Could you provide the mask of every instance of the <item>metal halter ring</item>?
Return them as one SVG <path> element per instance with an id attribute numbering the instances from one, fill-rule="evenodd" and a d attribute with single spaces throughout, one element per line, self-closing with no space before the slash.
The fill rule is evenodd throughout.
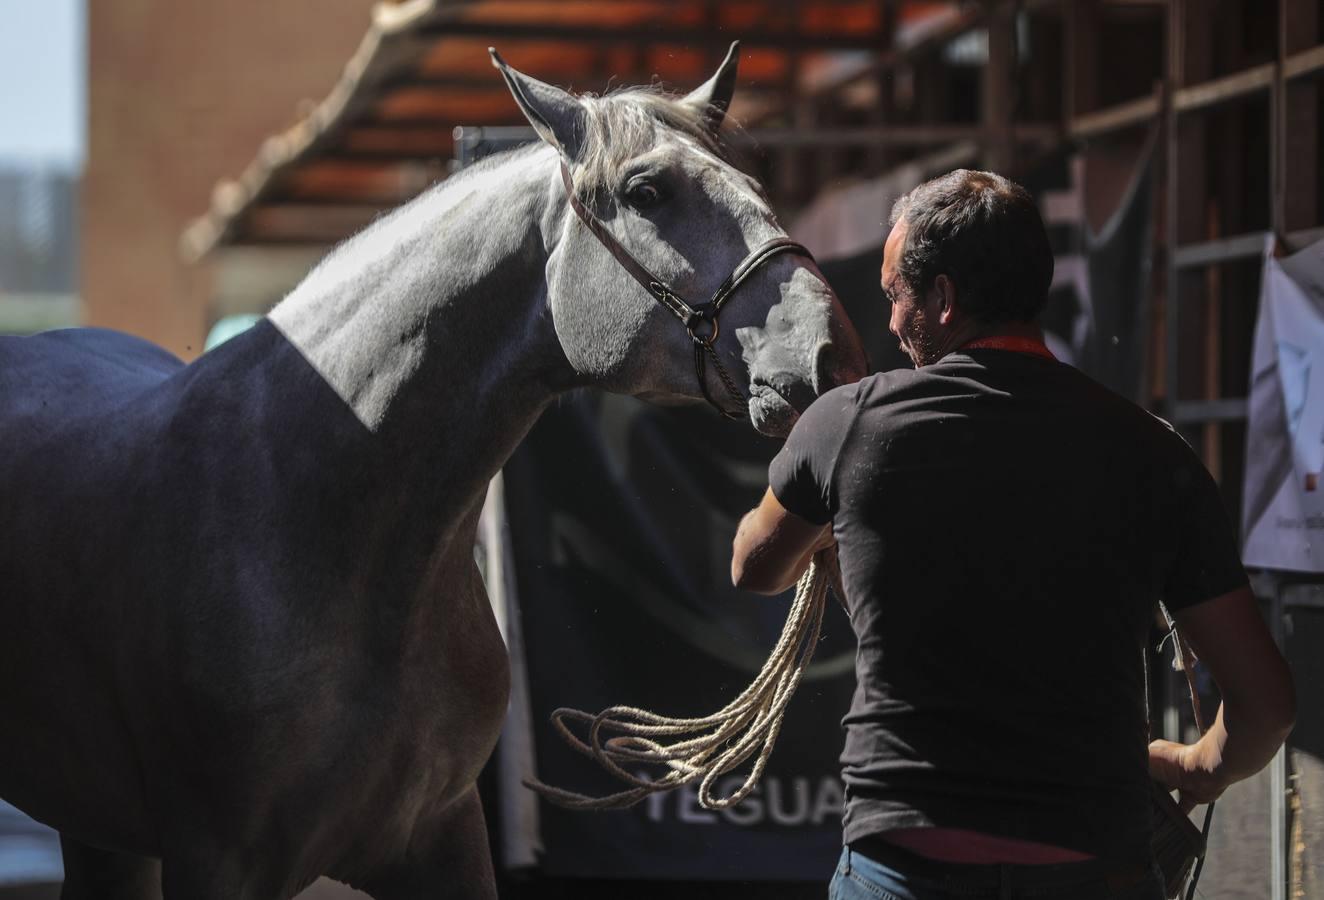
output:
<path id="1" fill-rule="evenodd" d="M 720 331 L 720 325 L 716 312 L 710 304 L 704 304 L 695 308 L 685 321 L 688 334 L 695 343 L 704 347 L 711 347 L 718 338 Z M 705 335 L 696 333 L 696 327 L 705 322 L 711 324 L 711 332 Z"/>

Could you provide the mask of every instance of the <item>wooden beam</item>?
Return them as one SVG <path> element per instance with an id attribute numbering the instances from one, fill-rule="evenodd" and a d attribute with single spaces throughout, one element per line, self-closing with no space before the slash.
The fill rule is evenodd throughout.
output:
<path id="1" fill-rule="evenodd" d="M 1010 166 L 1014 155 L 1014 140 L 1011 134 L 1011 103 L 1015 66 L 1015 19 L 1013 14 L 1000 3 L 990 2 L 986 12 L 986 25 L 988 36 L 988 58 L 983 70 L 982 87 L 982 118 L 987 142 L 985 146 L 985 164 L 991 171 L 1006 172 Z"/>
<path id="2" fill-rule="evenodd" d="M 1098 35 L 1099 19 L 1098 0 L 1078 0 L 1064 6 L 1065 82 L 1063 87 L 1064 117 L 1068 122 L 1096 111 L 1098 103 L 1097 91 L 1098 73 Z"/>
<path id="3" fill-rule="evenodd" d="M 1180 269 L 1194 268 L 1217 265 L 1236 260 L 1257 257 L 1263 253 L 1267 236 L 1266 232 L 1254 232 L 1226 238 L 1222 238 L 1179 246 L 1173 255 L 1173 265 Z"/>
<path id="4" fill-rule="evenodd" d="M 1206 109 L 1270 89 L 1275 78 L 1275 63 L 1267 63 L 1231 75 L 1183 88 L 1177 91 L 1174 98 L 1174 104 L 1177 111 L 1182 113 Z"/>
<path id="5" fill-rule="evenodd" d="M 449 159 L 453 155 L 455 143 L 454 129 L 450 124 L 415 127 L 382 124 L 352 126 L 342 130 L 333 144 L 329 145 L 323 153 L 330 159 L 394 159 L 409 160 L 443 158 Z"/>
<path id="6" fill-rule="evenodd" d="M 626 44 L 637 42 L 649 44 L 671 44 L 689 47 L 718 45 L 725 46 L 738 37 L 743 46 L 809 50 L 877 50 L 879 37 L 874 33 L 787 33 L 763 31 L 748 31 L 737 34 L 715 32 L 704 34 L 690 29 L 658 24 L 623 28 L 532 23 L 457 22 L 422 27 L 419 34 L 434 39 L 453 37 L 483 37 L 509 42 L 515 41 Z"/>
<path id="7" fill-rule="evenodd" d="M 1246 398 L 1219 398 L 1201 401 L 1188 401 L 1177 404 L 1174 419 L 1175 425 L 1186 425 L 1245 420 L 1247 416 L 1248 402 Z"/>
<path id="8" fill-rule="evenodd" d="M 947 145 L 967 140 L 983 142 L 991 137 L 980 125 L 872 125 L 866 126 L 811 129 L 784 127 L 766 127 L 733 133 L 728 141 L 732 146 L 811 150 L 817 148 L 917 148 Z M 372 130 L 378 142 L 372 148 L 358 151 L 343 150 L 328 152 L 327 158 L 398 160 L 430 159 L 438 155 L 427 142 L 443 129 L 398 129 L 405 138 L 418 134 L 421 141 L 416 145 L 403 141 L 398 149 L 391 148 L 389 137 L 393 130 L 385 126 L 374 126 Z M 447 148 L 466 140 L 472 142 L 492 140 L 501 142 L 531 140 L 535 135 L 528 126 L 513 126 L 456 127 L 453 141 Z M 1011 136 L 1017 146 L 1052 147 L 1061 141 L 1062 133 L 1056 124 L 1028 124 L 1011 127 Z M 345 136 L 353 138 L 353 130 Z"/>
<path id="9" fill-rule="evenodd" d="M 1284 61 L 1283 72 L 1285 79 L 1292 80 L 1324 76 L 1324 43 L 1307 50 L 1288 56 Z"/>
<path id="10" fill-rule="evenodd" d="M 733 144 L 749 143 L 771 147 L 862 147 L 875 146 L 898 147 L 919 147 L 951 144 L 965 140 L 986 142 L 1010 133 L 1013 143 L 1043 146 L 1052 146 L 1061 140 L 1061 131 L 1057 125 L 1027 125 L 998 130 L 996 134 L 990 134 L 984 127 L 977 125 L 880 125 L 845 128 L 825 128 L 810 130 L 791 128 L 760 128 L 732 136 Z"/>
<path id="11" fill-rule="evenodd" d="M 1229 237 L 1192 243 L 1178 247 L 1173 259 L 1174 265 L 1180 269 L 1198 268 L 1259 257 L 1264 251 L 1265 244 L 1271 232 L 1267 231 L 1258 231 Z M 1289 252 L 1293 252 L 1324 238 L 1324 226 L 1291 231 L 1283 236 Z"/>
<path id="12" fill-rule="evenodd" d="M 369 225 L 378 217 L 389 210 L 388 206 L 369 204 L 330 204 L 278 203 L 260 205 L 252 208 L 244 215 L 237 229 L 235 243 L 327 244 L 337 242 Z"/>
<path id="13" fill-rule="evenodd" d="M 1086 139 L 1145 124 L 1159 118 L 1162 108 L 1160 96 L 1155 95 L 1115 106 L 1104 110 L 1076 117 L 1069 122 L 1068 132 L 1071 137 L 1077 139 Z"/>
<path id="14" fill-rule="evenodd" d="M 425 89 L 439 91 L 487 92 L 498 89 L 507 90 L 494 69 L 491 76 L 437 75 L 402 73 L 383 85 L 382 92 L 406 89 Z M 658 74 L 641 67 L 624 72 L 601 69 L 588 73 L 580 72 L 571 73 L 539 72 L 540 79 L 550 83 L 565 84 L 573 78 L 575 92 L 590 91 L 597 92 L 624 85 L 648 85 L 653 83 Z M 738 91 L 743 95 L 775 95 L 778 91 L 766 86 L 741 84 Z M 670 88 L 675 83 L 663 78 L 660 83 Z M 709 69 L 715 71 L 719 59 Z"/>
<path id="15" fill-rule="evenodd" d="M 869 64 L 842 78 L 813 88 L 803 93 L 811 102 L 834 94 L 864 80 L 881 78 L 903 64 L 909 63 L 938 51 L 952 40 L 984 24 L 984 13 L 980 7 L 967 7 L 950 19 L 946 26 L 925 36 L 921 40 L 897 49 L 881 39 L 873 59 Z M 752 118 L 747 124 L 751 125 L 766 120 L 767 116 Z M 894 0 L 883 0 L 890 3 Z"/>

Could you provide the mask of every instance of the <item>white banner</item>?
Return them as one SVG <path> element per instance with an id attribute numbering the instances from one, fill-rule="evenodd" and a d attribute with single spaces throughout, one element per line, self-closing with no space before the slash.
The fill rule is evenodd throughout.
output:
<path id="1" fill-rule="evenodd" d="M 1275 258 L 1271 239 L 1266 249 L 1252 364 L 1245 488 L 1243 509 L 1244 561 L 1247 566 L 1304 572 L 1324 572 L 1324 274 L 1324 240 L 1287 257 Z"/>

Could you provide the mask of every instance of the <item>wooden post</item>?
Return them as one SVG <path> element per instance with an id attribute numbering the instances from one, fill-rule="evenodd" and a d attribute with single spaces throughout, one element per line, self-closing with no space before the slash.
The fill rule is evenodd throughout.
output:
<path id="1" fill-rule="evenodd" d="M 874 77 L 876 96 L 876 101 L 870 112 L 868 125 L 883 126 L 895 121 L 894 94 L 892 89 L 893 67 L 881 68 Z M 877 52 L 883 54 L 890 52 L 894 47 L 898 4 L 888 0 L 876 0 L 880 26 L 880 45 Z M 865 155 L 865 165 L 868 175 L 874 175 L 885 171 L 888 163 L 888 154 L 885 146 L 878 144 L 869 148 Z"/>
<path id="2" fill-rule="evenodd" d="M 1164 321 L 1165 349 L 1162 371 L 1162 392 L 1165 400 L 1164 410 L 1168 419 L 1174 421 L 1178 399 L 1178 362 L 1181 276 L 1176 264 L 1176 252 L 1181 243 L 1179 159 L 1181 150 L 1179 122 L 1173 100 L 1176 91 L 1184 82 L 1184 32 L 1186 0 L 1170 0 L 1167 19 L 1167 56 L 1165 102 L 1165 202 L 1167 278 Z"/>
<path id="3" fill-rule="evenodd" d="M 790 146 L 768 151 L 775 161 L 776 169 L 776 193 L 780 212 L 785 215 L 799 206 L 799 191 L 802 179 L 799 153 Z M 796 49 L 790 49 L 785 54 L 785 68 L 782 81 L 783 98 L 781 106 L 785 113 L 784 126 L 791 128 L 798 127 L 799 112 L 802 53 Z M 796 4 L 788 1 L 784 6 L 774 7 L 788 14 L 782 25 L 788 33 L 793 29 L 794 16 L 791 12 Z"/>
<path id="4" fill-rule="evenodd" d="M 1320 169 L 1319 81 L 1312 79 L 1289 82 L 1283 85 L 1280 131 L 1279 183 L 1275 185 L 1275 195 L 1281 197 L 1281 221 L 1274 220 L 1280 234 L 1319 225 L 1324 212 L 1318 208 Z M 1320 39 L 1320 7 L 1316 0 L 1283 0 L 1280 10 L 1280 59 L 1310 48 Z"/>
<path id="5" fill-rule="evenodd" d="M 1063 118 L 1068 124 L 1077 117 L 1097 110 L 1098 58 L 1098 36 L 1099 14 L 1097 0 L 1077 0 L 1063 5 L 1065 55 L 1064 59 Z"/>
<path id="6" fill-rule="evenodd" d="M 1008 172 L 1014 157 L 1014 145 L 1011 126 L 1011 96 L 1015 62 L 1015 25 L 1014 12 L 1007 6 L 997 0 L 986 0 L 986 21 L 988 40 L 988 58 L 984 69 L 982 83 L 982 118 L 985 132 L 984 161 L 986 168 L 1001 173 Z"/>

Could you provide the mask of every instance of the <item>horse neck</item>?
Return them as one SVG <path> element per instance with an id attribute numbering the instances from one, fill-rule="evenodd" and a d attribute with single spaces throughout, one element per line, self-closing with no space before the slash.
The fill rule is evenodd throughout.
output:
<path id="1" fill-rule="evenodd" d="M 468 526 L 488 484 L 542 410 L 572 377 L 545 310 L 547 240 L 565 212 L 551 198 L 552 153 L 523 151 L 478 171 L 466 173 L 396 211 L 337 249 L 269 317 L 389 454 L 395 483 L 445 531 Z"/>

